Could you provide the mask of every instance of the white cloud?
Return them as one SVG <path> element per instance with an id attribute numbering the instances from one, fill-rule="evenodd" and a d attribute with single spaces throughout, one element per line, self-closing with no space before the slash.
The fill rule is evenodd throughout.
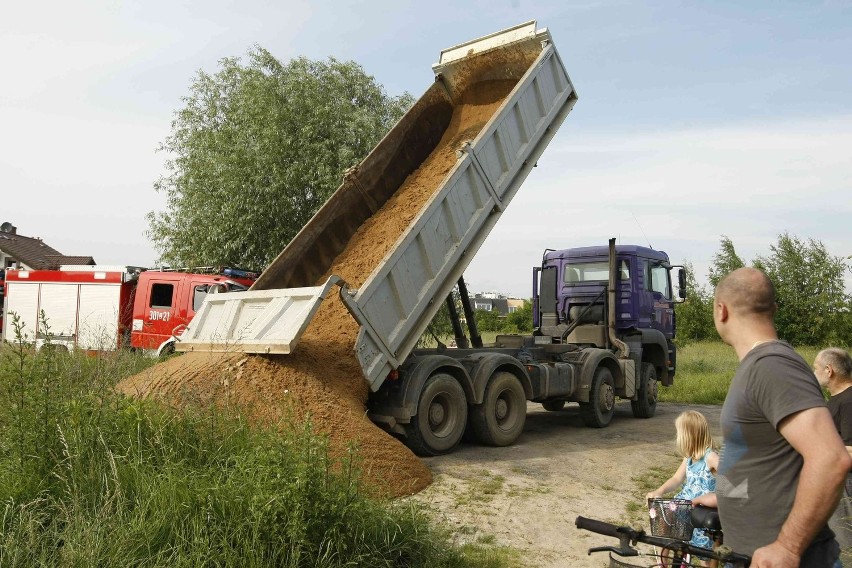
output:
<path id="1" fill-rule="evenodd" d="M 473 283 L 523 296 L 530 295 L 530 268 L 539 262 L 544 249 L 604 244 L 610 236 L 620 237 L 620 243 L 650 244 L 669 253 L 673 262 L 692 261 L 699 275 L 705 276 L 722 234 L 731 238 L 744 261 L 767 253 L 779 234 L 786 231 L 800 238 L 821 240 L 836 257 L 852 254 L 852 239 L 847 227 L 852 211 L 849 195 L 852 177 L 852 117 L 802 120 L 634 135 L 623 133 L 596 136 L 572 130 L 569 118 L 471 265 L 467 275 Z"/>

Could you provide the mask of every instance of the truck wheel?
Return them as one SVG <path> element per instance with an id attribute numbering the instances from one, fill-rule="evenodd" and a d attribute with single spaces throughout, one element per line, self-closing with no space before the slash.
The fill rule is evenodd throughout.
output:
<path id="1" fill-rule="evenodd" d="M 651 364 L 642 362 L 640 380 L 637 389 L 637 400 L 631 400 L 631 406 L 634 417 L 639 418 L 649 418 L 654 416 L 657 404 L 658 388 L 658 382 L 655 367 Z"/>
<path id="2" fill-rule="evenodd" d="M 467 401 L 464 391 L 458 381 L 449 374 L 437 373 L 427 380 L 420 395 L 417 408 L 417 413 L 406 428 L 406 443 L 417 454 L 423 456 L 432 456 L 448 453 L 454 449 L 464 433 L 467 420 Z"/>
<path id="3" fill-rule="evenodd" d="M 546 401 L 541 403 L 544 409 L 551 412 L 554 412 L 563 410 L 565 406 L 565 401 L 559 400 L 552 401 Z"/>
<path id="4" fill-rule="evenodd" d="M 173 342 L 166 345 L 162 346 L 159 352 L 158 356 L 161 358 L 166 358 L 174 354 L 175 354 L 175 347 Z"/>
<path id="5" fill-rule="evenodd" d="M 514 374 L 506 372 L 499 372 L 491 377 L 486 388 L 483 403 L 472 408 L 471 413 L 471 424 L 476 437 L 481 443 L 494 446 L 506 446 L 511 444 L 516 440 L 523 430 L 526 416 L 526 398 L 524 390 L 519 380 Z"/>
<path id="6" fill-rule="evenodd" d="M 614 381 L 610 370 L 601 365 L 595 372 L 589 395 L 589 402 L 580 402 L 580 414 L 585 425 L 589 427 L 600 428 L 608 426 L 613 416 L 615 407 Z"/>

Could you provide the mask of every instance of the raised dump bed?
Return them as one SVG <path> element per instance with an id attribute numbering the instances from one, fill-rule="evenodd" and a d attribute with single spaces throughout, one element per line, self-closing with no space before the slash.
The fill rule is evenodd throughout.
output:
<path id="1" fill-rule="evenodd" d="M 341 186 L 247 292 L 209 296 L 176 346 L 178 350 L 233 350 L 251 353 L 291 353 L 321 302 L 338 285 L 342 301 L 361 327 L 354 347 L 363 372 L 374 391 L 407 357 L 559 127 L 578 99 L 547 29 L 537 30 L 534 21 L 444 50 L 433 68 L 436 81 L 360 164 L 348 172 Z M 508 80 L 516 83 L 480 132 L 458 148 L 458 160 L 436 186 L 430 198 L 383 259 L 355 291 L 329 271 L 356 231 L 384 204 L 435 149 L 452 119 L 454 107 L 465 97 Z"/>

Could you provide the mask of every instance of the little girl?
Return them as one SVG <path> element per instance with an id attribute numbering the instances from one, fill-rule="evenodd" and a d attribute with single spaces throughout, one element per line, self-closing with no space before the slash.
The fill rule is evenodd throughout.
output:
<path id="1" fill-rule="evenodd" d="M 655 490 L 647 494 L 648 499 L 660 497 L 680 487 L 680 491 L 674 497 L 680 499 L 689 499 L 695 504 L 715 506 L 715 496 L 716 480 L 714 476 L 718 466 L 719 456 L 713 449 L 713 443 L 706 418 L 700 412 L 689 410 L 680 414 L 676 420 L 676 447 L 678 452 L 684 459 L 675 474 Z M 694 529 L 691 544 L 706 548 L 713 548 L 710 539 L 702 529 Z"/>

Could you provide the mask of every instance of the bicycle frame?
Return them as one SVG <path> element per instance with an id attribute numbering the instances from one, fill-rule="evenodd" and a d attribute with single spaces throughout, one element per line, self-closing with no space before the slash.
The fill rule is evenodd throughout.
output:
<path id="1" fill-rule="evenodd" d="M 750 556 L 736 553 L 726 547 L 722 546 L 714 550 L 694 546 L 688 542 L 676 539 L 655 536 L 646 534 L 644 530 L 615 525 L 601 521 L 578 516 L 575 521 L 577 528 L 619 539 L 619 546 L 594 547 L 589 549 L 589 553 L 604 551 L 609 551 L 622 556 L 637 556 L 638 552 L 633 546 L 639 542 L 671 550 L 681 557 L 686 555 L 718 561 L 723 564 L 730 563 L 737 567 L 749 568 L 751 560 Z"/>

